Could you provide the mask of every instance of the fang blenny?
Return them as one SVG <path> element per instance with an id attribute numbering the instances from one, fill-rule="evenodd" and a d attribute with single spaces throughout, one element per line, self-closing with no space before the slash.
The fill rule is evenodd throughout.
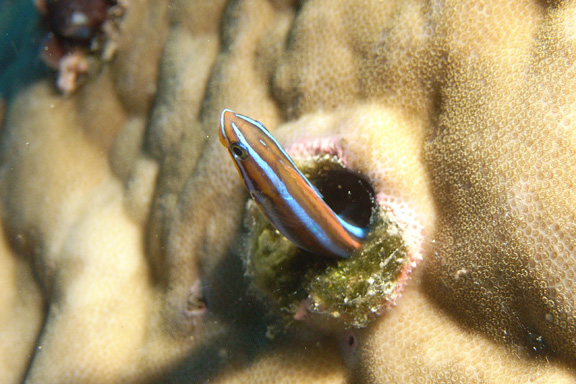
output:
<path id="1" fill-rule="evenodd" d="M 248 191 L 262 212 L 279 232 L 299 247 L 312 253 L 332 257 L 347 258 L 351 252 L 360 248 L 368 233 L 368 228 L 353 225 L 337 215 L 324 201 L 318 191 L 298 169 L 290 157 L 262 124 L 250 118 L 224 109 L 221 119 L 220 140 L 227 148 Z"/>

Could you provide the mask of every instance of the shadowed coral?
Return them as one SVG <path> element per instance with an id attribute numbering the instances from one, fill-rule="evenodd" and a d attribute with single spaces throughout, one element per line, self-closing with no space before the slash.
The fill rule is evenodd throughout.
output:
<path id="1" fill-rule="evenodd" d="M 40 81 L 7 100 L 1 139 L 0 197 L 2 213 L 0 331 L 10 345 L 0 347 L 0 377 L 7 382 L 132 382 L 324 382 L 329 383 L 434 382 L 573 382 L 576 376 L 575 257 L 576 226 L 574 189 L 576 85 L 576 6 L 570 2 L 518 1 L 376 1 L 335 2 L 329 0 L 143 1 L 130 1 L 117 38 L 117 55 L 70 97 L 61 97 L 51 79 Z M 327 140 L 336 143 L 348 167 L 366 176 L 379 199 L 389 205 L 406 231 L 413 234 L 422 259 L 396 303 L 365 329 L 321 331 L 304 325 L 278 330 L 270 309 L 250 295 L 240 257 L 239 234 L 247 196 L 217 136 L 220 111 L 227 107 L 261 121 L 294 153 Z M 0 63 L 12 74 L 19 63 Z"/>

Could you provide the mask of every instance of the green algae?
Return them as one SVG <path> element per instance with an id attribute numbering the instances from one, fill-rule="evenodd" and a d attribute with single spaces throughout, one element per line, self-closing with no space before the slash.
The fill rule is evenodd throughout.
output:
<path id="1" fill-rule="evenodd" d="M 323 273 L 315 275 L 308 288 L 310 297 L 314 300 L 312 310 L 332 317 L 336 319 L 341 318 L 344 323 L 356 327 L 365 327 L 369 322 L 380 314 L 384 308 L 394 302 L 399 282 L 404 268 L 409 261 L 408 250 L 402 237 L 402 232 L 394 221 L 392 216 L 378 209 L 374 219 L 375 223 L 371 235 L 360 250 L 354 253 L 347 259 L 339 260 L 336 265 L 328 267 Z"/>
<path id="2" fill-rule="evenodd" d="M 250 201 L 247 210 L 244 262 L 252 290 L 269 304 L 273 311 L 282 315 L 286 325 L 291 324 L 304 305 L 307 311 L 340 324 L 344 327 L 364 327 L 395 301 L 404 273 L 410 262 L 404 234 L 393 215 L 377 204 L 372 204 L 370 219 L 370 235 L 361 248 L 353 253 L 346 259 L 331 259 L 300 250 L 276 230 L 259 211 L 254 203 Z M 337 157 L 323 156 L 296 162 L 300 169 L 313 182 L 318 175 L 345 169 Z"/>

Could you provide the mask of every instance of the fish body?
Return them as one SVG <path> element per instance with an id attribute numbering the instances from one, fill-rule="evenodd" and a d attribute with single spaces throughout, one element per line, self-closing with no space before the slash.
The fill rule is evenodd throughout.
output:
<path id="1" fill-rule="evenodd" d="M 367 237 L 367 229 L 350 224 L 336 214 L 324 201 L 320 193 L 298 169 L 290 157 L 275 139 L 261 123 L 250 118 L 225 109 L 221 116 L 221 124 L 219 135 L 221 143 L 227 147 L 245 186 L 261 211 L 278 231 L 300 248 L 316 254 L 332 257 L 346 258 L 353 251 L 361 247 L 361 242 Z"/>

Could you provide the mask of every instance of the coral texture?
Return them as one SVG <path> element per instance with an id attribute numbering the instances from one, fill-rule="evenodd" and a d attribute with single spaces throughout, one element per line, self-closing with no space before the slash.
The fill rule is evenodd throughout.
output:
<path id="1" fill-rule="evenodd" d="M 0 382 L 6 383 L 122 383 L 161 382 L 190 383 L 318 383 L 462 383 L 573 382 L 576 378 L 576 114 L 576 4 L 566 1 L 443 0 L 355 1 L 311 0 L 130 0 L 117 37 L 115 56 L 67 98 L 56 90 L 53 79 L 40 80 L 7 99 L 0 138 L 0 210 L 2 217 L 0 244 Z M 263 122 L 287 146 L 326 138 L 337 140 L 348 165 L 368 178 L 379 199 L 394 207 L 406 229 L 423 234 L 422 257 L 396 304 L 366 328 L 322 333 L 305 325 L 273 332 L 268 308 L 250 294 L 240 259 L 238 241 L 247 195 L 217 136 L 220 112 L 226 107 Z M 5 73 L 17 73 L 21 58 L 0 60 Z"/>

